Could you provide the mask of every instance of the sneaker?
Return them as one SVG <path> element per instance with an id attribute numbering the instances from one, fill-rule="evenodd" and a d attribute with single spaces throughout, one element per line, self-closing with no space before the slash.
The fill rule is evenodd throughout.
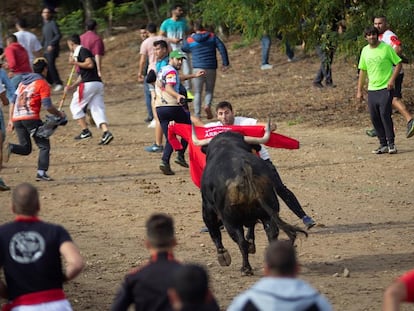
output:
<path id="1" fill-rule="evenodd" d="M 396 144 L 390 144 L 388 147 L 388 153 L 391 154 L 395 154 L 397 153 L 397 149 L 395 145 Z"/>
<path id="2" fill-rule="evenodd" d="M 159 166 L 160 169 L 164 175 L 175 175 L 175 174 L 171 169 L 170 165 L 167 163 L 163 161 L 162 161 Z"/>
<path id="3" fill-rule="evenodd" d="M 54 87 L 53 91 L 56 92 L 63 90 L 63 85 L 59 84 L 58 84 Z"/>
<path id="4" fill-rule="evenodd" d="M 336 88 L 336 85 L 332 83 L 326 83 L 325 86 L 329 88 Z"/>
<path id="5" fill-rule="evenodd" d="M 302 219 L 302 220 L 304 224 L 308 230 L 316 225 L 316 222 L 309 216 L 304 216 Z"/>
<path id="6" fill-rule="evenodd" d="M 150 123 L 153 119 L 153 118 L 148 117 L 144 119 L 145 124 L 146 123 Z"/>
<path id="7" fill-rule="evenodd" d="M 388 153 L 389 151 L 388 146 L 382 146 L 380 145 L 377 149 L 372 151 L 373 154 L 381 154 Z"/>
<path id="8" fill-rule="evenodd" d="M 320 88 L 320 89 L 324 87 L 322 84 L 323 83 L 317 82 L 313 82 L 313 86 L 316 88 Z"/>
<path id="9" fill-rule="evenodd" d="M 207 119 L 211 119 L 213 118 L 213 114 L 212 114 L 210 106 L 206 106 L 204 109 L 205 112 L 207 116 Z"/>
<path id="10" fill-rule="evenodd" d="M 264 64 L 260 66 L 261 70 L 269 70 L 273 68 L 274 67 L 270 64 Z"/>
<path id="11" fill-rule="evenodd" d="M 74 137 L 75 140 L 80 140 L 87 139 L 92 137 L 92 133 L 88 130 L 90 129 L 85 129 L 87 130 L 82 130 L 82 131 L 79 135 Z"/>
<path id="12" fill-rule="evenodd" d="M 110 143 L 113 139 L 114 138 L 111 132 L 107 131 L 103 133 L 101 141 L 100 140 L 99 145 L 106 145 Z"/>
<path id="13" fill-rule="evenodd" d="M 11 148 L 10 144 L 6 143 L 8 144 L 4 144 L 3 149 L 3 162 L 7 163 L 9 160 L 11 153 Z M 1 162 L 0 164 L 1 166 Z"/>
<path id="14" fill-rule="evenodd" d="M 151 120 L 147 127 L 150 128 L 155 128 L 156 126 L 156 122 L 154 118 L 153 120 Z"/>
<path id="15" fill-rule="evenodd" d="M 407 131 L 406 138 L 409 138 L 413 136 L 414 134 L 414 119 L 411 119 L 407 124 Z"/>
<path id="16" fill-rule="evenodd" d="M 297 58 L 295 57 L 291 57 L 293 58 L 288 58 L 288 60 L 286 61 L 291 62 L 296 62 L 297 60 Z"/>
<path id="17" fill-rule="evenodd" d="M 153 145 L 145 147 L 144 150 L 148 152 L 155 153 L 159 153 L 163 152 L 163 146 L 161 145 L 157 145 L 155 142 Z"/>
<path id="18" fill-rule="evenodd" d="M 375 129 L 369 129 L 367 130 L 366 131 L 366 135 L 370 136 L 371 137 L 375 137 L 377 136 L 376 131 Z"/>
<path id="19" fill-rule="evenodd" d="M 48 176 L 46 172 L 43 175 L 37 174 L 36 179 L 36 181 L 53 181 L 53 179 L 49 176 Z"/>
<path id="20" fill-rule="evenodd" d="M 7 186 L 1 178 L 0 179 L 0 191 L 6 191 L 10 190 L 10 187 Z"/>
<path id="21" fill-rule="evenodd" d="M 192 92 L 188 89 L 187 90 L 187 99 L 189 100 L 193 100 L 194 98 L 194 96 Z"/>
<path id="22" fill-rule="evenodd" d="M 180 155 L 178 155 L 174 161 L 176 163 L 183 167 L 188 168 L 189 166 L 187 162 L 185 160 L 184 156 Z"/>

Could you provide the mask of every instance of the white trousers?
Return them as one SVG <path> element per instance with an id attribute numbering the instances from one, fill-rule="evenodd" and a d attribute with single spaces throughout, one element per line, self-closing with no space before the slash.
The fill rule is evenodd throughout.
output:
<path id="1" fill-rule="evenodd" d="M 73 310 L 68 300 L 66 299 L 62 299 L 64 300 L 52 301 L 53 302 L 42 303 L 34 305 L 25 305 L 17 306 L 11 309 L 11 311 L 71 311 Z"/>
<path id="2" fill-rule="evenodd" d="M 73 119 L 77 120 L 85 117 L 86 108 L 90 110 L 92 117 L 98 129 L 101 123 L 108 123 L 107 119 L 105 114 L 104 93 L 103 83 L 98 81 L 93 81 L 84 83 L 83 91 L 79 85 L 73 96 L 70 106 L 70 109 L 73 116 Z"/>

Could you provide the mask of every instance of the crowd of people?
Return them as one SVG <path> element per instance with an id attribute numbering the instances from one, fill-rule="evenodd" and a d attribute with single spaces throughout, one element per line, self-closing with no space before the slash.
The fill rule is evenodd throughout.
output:
<path id="1" fill-rule="evenodd" d="M 0 144 L 5 146 L 0 151 L 0 171 L 2 162 L 7 162 L 11 155 L 29 155 L 32 151 L 32 138 L 39 149 L 36 181 L 51 181 L 49 174 L 50 142 L 40 129 L 45 125 L 39 116 L 42 107 L 59 120 L 57 125 L 65 125 L 66 115 L 51 100 L 51 92 L 74 91 L 70 106 L 72 117 L 79 124 L 81 132 L 73 139 L 84 140 L 92 137 L 88 113 L 102 134 L 98 145 L 107 145 L 115 138 L 109 130 L 103 94 L 102 66 L 105 49 L 102 39 L 96 32 L 97 24 L 95 20 L 86 21 L 86 33 L 72 35 L 66 40 L 70 53 L 69 63 L 78 76 L 72 80 L 72 75 L 65 86 L 55 65 L 59 54 L 61 36 L 59 27 L 53 18 L 53 9 L 46 7 L 42 10 L 43 25 L 41 42 L 28 30 L 25 19 L 16 19 L 16 33 L 7 36 L 4 54 L 4 68 L 0 69 L 0 99 L 3 105 L 10 106 L 7 127 L 0 113 Z M 232 105 L 227 100 L 214 105 L 214 88 L 218 69 L 217 50 L 221 57 L 223 71 L 229 70 L 230 62 L 225 43 L 198 20 L 189 27 L 182 5 L 174 5 L 171 10 L 171 16 L 160 25 L 160 32 L 152 22 L 140 29 L 141 43 L 137 80 L 144 85 L 147 113 L 146 122 L 154 125 L 155 139 L 152 145 L 144 149 L 149 152 L 162 153 L 159 168 L 163 175 L 174 175 L 170 162 L 173 151 L 168 138 L 168 125 L 173 122 L 203 126 L 230 125 L 257 125 L 257 120 L 235 115 Z M 27 182 L 13 188 L 11 205 L 16 220 L 0 226 L 0 267 L 4 273 L 4 281 L 0 279 L 0 297 L 7 299 L 6 310 L 19 311 L 21 306 L 31 305 L 33 310 L 42 310 L 46 306 L 52 310 L 72 310 L 63 290 L 63 284 L 81 273 L 84 263 L 79 250 L 63 226 L 43 222 L 39 219 L 40 203 L 38 190 Z M 146 246 L 150 255 L 149 263 L 132 271 L 126 276 L 114 298 L 111 310 L 126 310 L 132 305 L 138 310 L 219 310 L 218 302 L 210 288 L 207 269 L 196 264 L 184 264 L 175 260 L 173 250 L 177 245 L 173 218 L 164 214 L 153 214 L 146 222 Z M 407 138 L 414 136 L 414 121 L 401 100 L 402 69 L 401 44 L 394 33 L 387 33 L 386 18 L 379 15 L 364 32 L 368 45 L 361 51 L 357 98 L 362 99 L 365 80 L 368 79 L 368 105 L 373 126 L 380 145 L 373 154 L 397 153 L 392 117 L 392 105 L 401 111 L 407 122 Z M 309 284 L 298 278 L 299 266 L 295 247 L 286 241 L 272 241 L 265 253 L 264 277 L 233 300 L 227 310 L 273 310 L 276 305 L 288 310 L 333 310 L 329 301 Z M 304 211 L 294 193 L 285 186 L 266 149 L 262 146 L 259 155 L 273 173 L 275 191 L 308 229 L 316 225 L 315 220 Z M 398 310 L 401 301 L 414 302 L 414 273 L 411 271 L 394 282 L 384 293 L 384 310 Z M 321 86 L 322 77 L 326 79 L 326 86 L 332 86 L 331 65 L 321 58 L 321 66 L 316 83 Z M 270 37 L 265 34 L 262 39 L 263 53 L 261 70 L 273 69 L 268 60 Z M 182 140 L 182 149 L 178 151 L 174 163 L 186 168 L 190 167 L 185 158 L 187 142 Z M 6 132 L 15 130 L 19 143 L 4 143 Z M 295 61 L 294 52 L 286 40 L 286 50 L 289 61 Z M 213 119 L 215 106 L 217 122 L 203 123 L 203 111 L 207 120 Z M 0 178 L 0 191 L 7 191 L 11 188 Z M 62 268 L 61 255 L 65 259 L 66 267 Z M 193 113 L 188 104 L 193 101 Z"/>

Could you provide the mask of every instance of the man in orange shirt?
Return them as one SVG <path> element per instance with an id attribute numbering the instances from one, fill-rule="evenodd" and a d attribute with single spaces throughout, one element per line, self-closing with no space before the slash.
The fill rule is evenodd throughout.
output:
<path id="1" fill-rule="evenodd" d="M 49 166 L 50 148 L 50 143 L 49 138 L 41 137 L 35 133 L 43 123 L 40 117 L 40 111 L 42 106 L 50 113 L 60 118 L 66 118 L 65 114 L 57 109 L 52 103 L 50 96 L 50 87 L 45 78 L 47 74 L 48 66 L 47 62 L 45 58 L 38 58 L 34 60 L 33 67 L 34 73 L 25 74 L 15 93 L 10 104 L 8 130 L 11 131 L 15 129 L 19 140 L 19 144 L 9 144 L 3 157 L 6 163 L 11 153 L 23 155 L 30 155 L 32 148 L 31 135 L 39 149 L 38 168 L 36 179 L 38 181 L 49 181 L 54 180 L 47 175 Z"/>

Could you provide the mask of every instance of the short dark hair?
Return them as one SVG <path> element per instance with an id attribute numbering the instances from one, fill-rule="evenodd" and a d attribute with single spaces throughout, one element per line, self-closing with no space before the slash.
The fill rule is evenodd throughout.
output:
<path id="1" fill-rule="evenodd" d="M 285 240 L 275 240 L 270 243 L 266 251 L 265 256 L 265 260 L 269 270 L 278 275 L 289 276 L 295 274 L 296 272 L 298 262 L 297 261 L 297 257 L 295 249 L 291 241 Z"/>
<path id="2" fill-rule="evenodd" d="M 193 27 L 194 31 L 200 31 L 204 30 L 204 27 L 201 20 L 196 20 L 195 22 L 194 20 Z"/>
<path id="3" fill-rule="evenodd" d="M 376 34 L 378 37 L 379 32 L 377 28 L 373 26 L 369 26 L 364 29 L 364 37 L 368 36 L 366 35 L 371 35 Z"/>
<path id="4" fill-rule="evenodd" d="M 216 112 L 218 109 L 222 109 L 227 108 L 231 111 L 233 111 L 233 109 L 231 103 L 227 101 L 222 101 L 218 103 L 216 107 Z"/>
<path id="5" fill-rule="evenodd" d="M 17 36 L 13 34 L 9 34 L 8 36 L 7 34 L 6 40 L 8 40 L 12 42 L 18 42 Z"/>
<path id="6" fill-rule="evenodd" d="M 68 39 L 68 40 L 73 42 L 74 43 L 78 45 L 80 45 L 80 38 L 79 34 L 75 34 L 71 35 Z"/>
<path id="7" fill-rule="evenodd" d="M 146 223 L 147 238 L 151 245 L 157 248 L 167 248 L 172 246 L 175 239 L 174 224 L 172 217 L 162 213 L 158 213 L 150 216 Z"/>
<path id="8" fill-rule="evenodd" d="M 154 47 L 159 46 L 162 48 L 164 48 L 168 49 L 168 43 L 164 40 L 156 40 L 158 41 L 154 41 L 153 45 Z"/>
<path id="9" fill-rule="evenodd" d="M 46 59 L 47 58 L 41 57 L 34 59 L 32 66 L 34 74 L 35 73 L 42 73 L 45 68 L 48 68 L 48 63 Z"/>
<path id="10" fill-rule="evenodd" d="M 92 31 L 96 29 L 97 25 L 97 24 L 96 20 L 92 19 L 89 20 L 85 23 L 86 27 L 86 29 Z"/>
<path id="11" fill-rule="evenodd" d="M 208 293 L 208 285 L 209 281 L 207 272 L 202 266 L 194 264 L 186 264 L 177 269 L 173 274 L 171 287 L 176 291 L 184 307 L 186 307 L 190 310 L 197 310 L 196 306 L 200 306 L 205 303 Z"/>
<path id="12" fill-rule="evenodd" d="M 387 21 L 387 19 L 385 15 L 381 13 L 377 13 L 376 16 L 375 14 L 372 21 L 374 22 L 374 20 L 378 18 L 381 19 L 383 19 L 386 23 Z"/>
<path id="13" fill-rule="evenodd" d="M 157 32 L 157 28 L 156 24 L 152 23 L 148 23 L 146 27 L 146 29 L 148 32 L 153 34 Z"/>
<path id="14" fill-rule="evenodd" d="M 173 4 L 171 7 L 170 11 L 176 10 L 178 8 L 182 8 L 183 10 L 183 5 L 182 4 L 176 3 L 177 4 Z"/>
<path id="15" fill-rule="evenodd" d="M 22 28 L 27 28 L 27 21 L 23 18 L 16 18 L 15 24 L 21 27 Z"/>
<path id="16" fill-rule="evenodd" d="M 39 201 L 39 196 L 38 191 L 32 184 L 28 183 L 22 183 L 15 187 L 12 193 L 12 200 L 13 210 L 16 214 L 20 214 L 28 216 L 35 216 L 38 212 L 40 206 Z"/>

